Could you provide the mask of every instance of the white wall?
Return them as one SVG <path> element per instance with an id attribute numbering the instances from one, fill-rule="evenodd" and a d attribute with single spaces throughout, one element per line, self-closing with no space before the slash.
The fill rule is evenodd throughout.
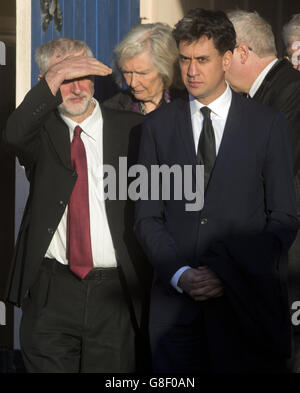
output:
<path id="1" fill-rule="evenodd" d="M 31 89 L 31 0 L 16 0 L 16 106 L 18 106 L 22 101 L 25 95 Z M 16 168 L 15 211 L 15 239 L 17 235 L 23 214 L 24 209 L 28 194 L 29 188 L 28 182 L 25 176 L 23 167 L 20 166 L 16 159 Z M 14 307 L 14 349 L 20 349 L 19 336 L 19 328 L 21 316 L 21 309 Z"/>
<path id="2" fill-rule="evenodd" d="M 31 0 L 16 0 L 16 106 L 18 106 L 23 99 L 26 93 L 31 87 Z"/>
<path id="3" fill-rule="evenodd" d="M 180 0 L 140 0 L 140 16 L 143 23 L 152 23 L 161 22 L 168 23 L 172 28 L 176 22 L 183 17 L 183 12 Z"/>

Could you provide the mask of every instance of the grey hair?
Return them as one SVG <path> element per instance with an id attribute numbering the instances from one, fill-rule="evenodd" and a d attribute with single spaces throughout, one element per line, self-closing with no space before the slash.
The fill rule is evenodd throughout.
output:
<path id="1" fill-rule="evenodd" d="M 155 23 L 153 24 L 140 24 L 135 27 L 128 33 L 114 50 L 114 59 L 112 67 L 114 72 L 114 76 L 118 84 L 122 87 L 123 79 L 122 68 L 125 61 L 139 54 L 150 50 L 150 53 L 153 66 L 162 78 L 164 84 L 164 88 L 168 88 L 176 81 L 175 85 L 180 85 L 178 74 L 178 65 L 177 61 L 178 57 L 178 51 L 176 43 L 172 35 L 172 29 L 168 24 L 160 23 Z"/>
<path id="2" fill-rule="evenodd" d="M 300 13 L 296 14 L 294 14 L 291 19 L 288 23 L 284 25 L 282 33 L 285 46 L 288 47 L 291 42 L 296 40 L 300 40 Z"/>
<path id="3" fill-rule="evenodd" d="M 84 49 L 85 56 L 94 57 L 93 53 L 86 43 L 80 40 L 76 40 L 72 38 L 67 38 L 62 37 L 52 40 L 47 43 L 40 45 L 37 49 L 35 53 L 35 60 L 39 68 L 41 74 L 44 75 L 48 71 L 49 67 L 49 63 L 50 59 L 54 56 L 59 60 L 59 58 L 63 57 L 67 54 L 72 54 L 80 51 Z"/>
<path id="4" fill-rule="evenodd" d="M 261 58 L 277 54 L 274 35 L 272 29 L 271 25 L 264 19 L 255 11 L 251 12 L 240 10 L 237 10 L 226 13 L 233 24 L 236 32 L 236 36 L 237 45 L 243 43 L 247 45 Z"/>

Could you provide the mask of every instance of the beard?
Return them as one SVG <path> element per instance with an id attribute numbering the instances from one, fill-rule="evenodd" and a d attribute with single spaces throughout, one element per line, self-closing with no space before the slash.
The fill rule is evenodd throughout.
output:
<path id="1" fill-rule="evenodd" d="M 62 114 L 66 116 L 71 118 L 74 117 L 81 116 L 88 112 L 89 109 L 92 102 L 93 95 L 93 91 L 89 94 L 85 92 L 83 92 L 79 95 L 70 95 L 64 98 L 64 99 L 63 103 L 59 105 L 59 109 Z M 71 100 L 75 98 L 82 98 L 81 102 L 77 103 L 72 103 Z"/>

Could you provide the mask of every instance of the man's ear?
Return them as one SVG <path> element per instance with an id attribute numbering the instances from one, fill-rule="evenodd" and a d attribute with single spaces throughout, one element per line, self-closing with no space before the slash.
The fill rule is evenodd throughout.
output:
<path id="1" fill-rule="evenodd" d="M 230 68 L 232 62 L 232 58 L 233 54 L 229 49 L 228 52 L 227 50 L 223 56 L 223 68 L 225 72 Z"/>
<path id="2" fill-rule="evenodd" d="M 250 54 L 250 50 L 248 46 L 242 43 L 238 45 L 238 46 L 235 50 L 237 51 L 241 64 L 245 64 L 247 61 Z"/>
<path id="3" fill-rule="evenodd" d="M 38 76 L 38 82 L 44 77 L 42 76 L 44 75 L 40 74 Z"/>

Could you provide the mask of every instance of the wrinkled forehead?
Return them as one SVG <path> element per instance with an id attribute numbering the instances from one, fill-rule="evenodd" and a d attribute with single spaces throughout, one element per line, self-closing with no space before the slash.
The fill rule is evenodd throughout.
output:
<path id="1" fill-rule="evenodd" d="M 189 41 L 183 40 L 179 42 L 179 53 L 182 55 L 186 55 L 189 57 L 199 57 L 204 55 L 208 55 L 214 53 L 219 53 L 215 46 L 213 39 L 214 38 L 208 38 L 205 34 L 197 39 L 192 41 Z"/>

